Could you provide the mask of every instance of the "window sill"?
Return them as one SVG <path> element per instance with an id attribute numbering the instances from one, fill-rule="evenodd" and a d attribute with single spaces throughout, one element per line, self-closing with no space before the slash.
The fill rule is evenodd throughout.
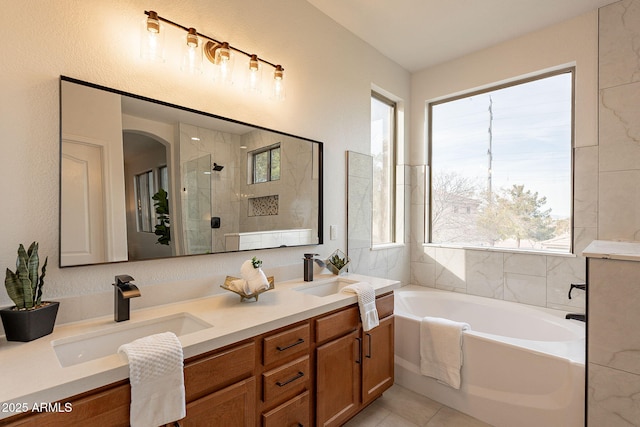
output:
<path id="1" fill-rule="evenodd" d="M 480 247 L 457 245 L 451 245 L 427 243 L 423 243 L 423 247 L 435 248 L 456 249 L 491 252 L 497 252 L 514 254 L 554 256 L 561 257 L 576 258 L 577 254 L 570 253 L 547 251 L 538 250 L 516 249 L 500 248 Z"/>
<path id="2" fill-rule="evenodd" d="M 369 249 L 372 251 L 383 250 L 397 248 L 401 248 L 405 246 L 405 244 L 403 243 L 389 243 L 387 244 L 382 244 L 373 246 Z"/>

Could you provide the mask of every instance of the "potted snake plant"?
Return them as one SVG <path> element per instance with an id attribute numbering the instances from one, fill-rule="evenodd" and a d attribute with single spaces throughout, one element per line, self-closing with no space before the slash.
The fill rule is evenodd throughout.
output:
<path id="1" fill-rule="evenodd" d="M 7 268 L 6 272 L 5 285 L 8 294 L 15 306 L 0 309 L 0 315 L 4 328 L 7 341 L 20 341 L 24 342 L 31 341 L 52 333 L 60 302 L 41 301 L 48 256 L 44 262 L 40 273 L 40 261 L 38 253 L 38 242 L 33 242 L 26 251 L 22 244 L 19 245 L 15 272 Z"/>

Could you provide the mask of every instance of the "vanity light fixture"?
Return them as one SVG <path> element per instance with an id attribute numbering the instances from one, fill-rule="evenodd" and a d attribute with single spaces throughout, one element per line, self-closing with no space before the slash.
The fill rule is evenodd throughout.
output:
<path id="1" fill-rule="evenodd" d="M 270 92 L 275 100 L 284 100 L 284 68 L 260 57 L 256 54 L 250 54 L 225 42 L 220 41 L 198 32 L 193 27 L 187 27 L 159 16 L 155 11 L 145 11 L 146 18 L 143 27 L 143 37 L 141 45 L 141 56 L 146 59 L 164 62 L 164 35 L 163 24 L 170 25 L 186 32 L 186 43 L 183 43 L 182 69 L 186 72 L 199 73 L 203 70 L 203 56 L 214 65 L 214 80 L 222 84 L 231 85 L 241 77 L 245 78 L 245 87 L 248 91 L 262 93 L 262 74 L 263 66 L 268 66 L 273 68 L 270 81 Z M 235 75 L 235 64 L 236 56 L 248 58 L 248 62 L 242 65 L 239 75 Z"/>

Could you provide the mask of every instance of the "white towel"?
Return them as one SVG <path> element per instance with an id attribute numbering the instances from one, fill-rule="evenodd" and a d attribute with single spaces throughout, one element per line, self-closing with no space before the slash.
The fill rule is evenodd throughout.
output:
<path id="1" fill-rule="evenodd" d="M 432 377 L 456 389 L 460 389 L 461 381 L 460 373 L 463 362 L 462 349 L 462 341 L 463 331 L 470 329 L 469 324 L 440 318 L 424 317 L 421 322 L 420 329 L 420 354 L 421 358 L 420 369 L 422 375 Z"/>
<path id="2" fill-rule="evenodd" d="M 180 341 L 173 332 L 167 332 L 148 336 L 120 346 L 117 352 L 125 354 L 129 362 L 131 390 L 130 423 L 131 427 L 155 427 L 179 420 L 186 416 L 185 395 L 183 368 L 183 353 Z"/>
<path id="3" fill-rule="evenodd" d="M 261 268 L 254 268 L 252 260 L 247 260 L 242 264 L 241 269 L 241 277 L 246 281 L 245 290 L 245 294 L 249 295 L 269 288 L 269 283 L 267 278 Z"/>
<path id="4" fill-rule="evenodd" d="M 369 283 L 365 282 L 360 282 L 346 286 L 340 290 L 341 292 L 354 293 L 357 295 L 360 314 L 364 332 L 368 331 L 379 325 L 379 321 L 378 314 L 375 302 L 375 291 Z"/>

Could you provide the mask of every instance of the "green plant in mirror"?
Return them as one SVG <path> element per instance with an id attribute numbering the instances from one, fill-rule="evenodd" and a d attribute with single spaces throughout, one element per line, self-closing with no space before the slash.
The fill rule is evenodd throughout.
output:
<path id="1" fill-rule="evenodd" d="M 157 193 L 152 196 L 154 203 L 155 211 L 157 216 L 158 224 L 156 224 L 154 234 L 158 236 L 157 244 L 169 245 L 171 239 L 170 232 L 170 221 L 169 212 L 168 193 L 162 187 Z"/>
<path id="2" fill-rule="evenodd" d="M 33 242 L 26 251 L 21 243 L 18 249 L 18 255 L 16 263 L 16 272 L 12 272 L 8 267 L 6 271 L 5 286 L 8 294 L 18 310 L 37 308 L 41 304 L 42 292 L 48 257 L 45 260 L 40 273 L 39 268 L 40 262 L 38 252 L 38 242 Z"/>

